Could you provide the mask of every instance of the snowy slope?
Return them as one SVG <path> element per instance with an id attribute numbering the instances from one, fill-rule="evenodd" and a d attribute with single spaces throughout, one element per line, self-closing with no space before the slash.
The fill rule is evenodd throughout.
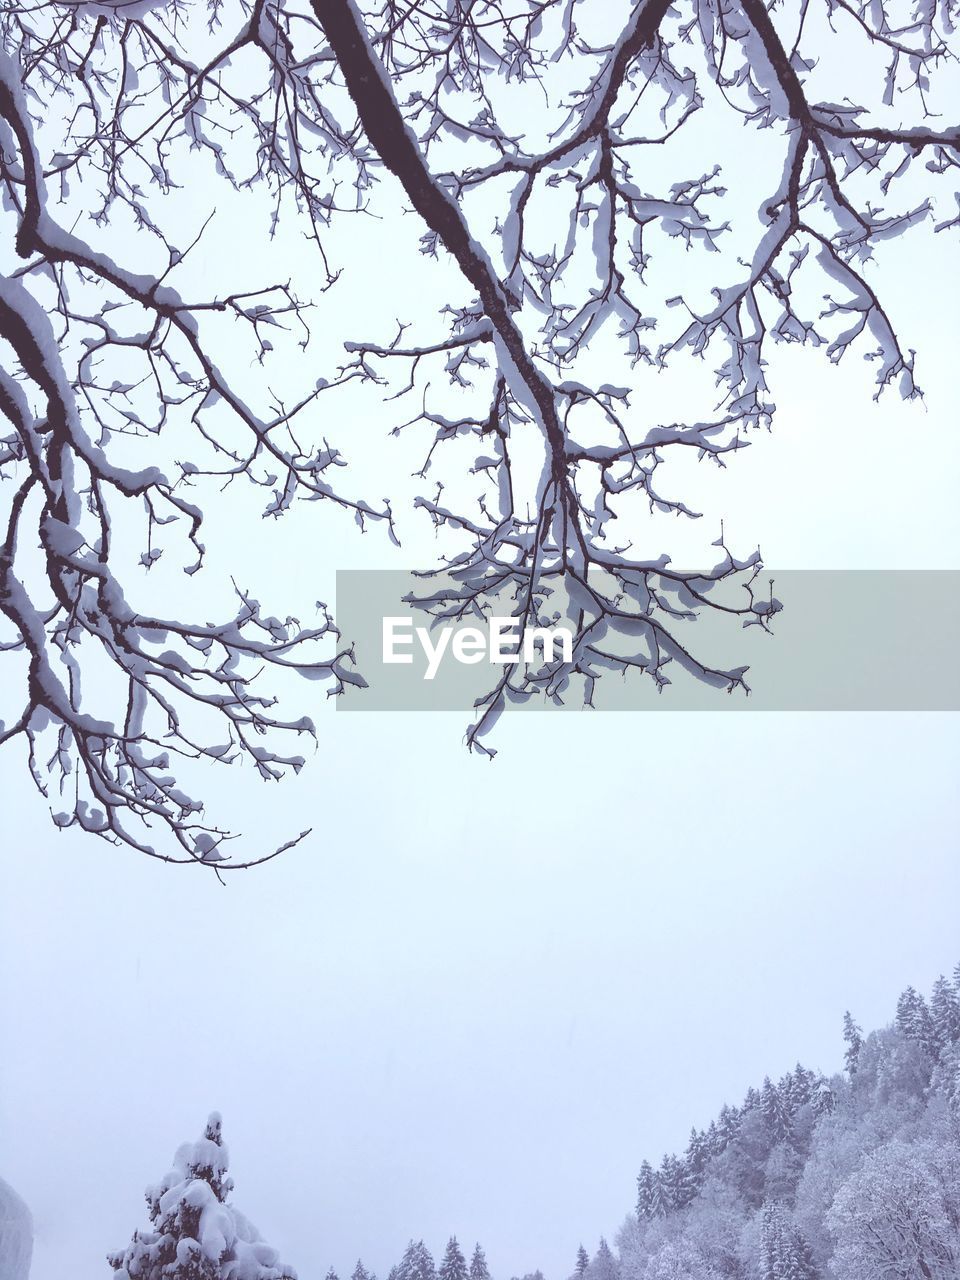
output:
<path id="1" fill-rule="evenodd" d="M 28 1280 L 32 1250 L 32 1219 L 29 1209 L 9 1185 L 0 1178 L 0 1277 L 4 1280 Z"/>

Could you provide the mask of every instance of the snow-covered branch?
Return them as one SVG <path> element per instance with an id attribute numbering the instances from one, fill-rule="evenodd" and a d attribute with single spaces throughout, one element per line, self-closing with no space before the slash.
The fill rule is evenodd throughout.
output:
<path id="1" fill-rule="evenodd" d="M 723 467 L 775 420 L 771 365 L 777 343 L 814 348 L 835 363 L 855 348 L 874 363 L 875 390 L 916 398 L 915 361 L 874 261 L 913 227 L 957 228 L 956 0 L 916 8 L 901 0 L 687 0 L 588 5 L 579 0 L 364 5 L 355 0 L 49 3 L 0 7 L 0 169 L 7 272 L 0 293 L 3 532 L 0 647 L 21 682 L 0 741 L 24 740 L 37 785 L 57 788 L 56 818 L 174 859 L 215 862 L 224 837 L 180 786 L 178 767 L 245 756 L 270 779 L 301 758 L 262 744 L 263 735 L 313 733 L 309 719 L 281 715 L 253 680 L 294 670 L 334 691 L 360 680 L 325 608 L 314 625 L 271 616 L 237 578 L 226 618 L 132 602 L 128 540 L 139 573 L 182 553 L 190 580 L 203 566 L 213 491 L 242 479 L 265 492 L 264 514 L 278 518 L 303 499 L 395 536 L 395 506 L 355 495 L 339 447 L 327 439 L 325 407 L 346 390 L 391 416 L 385 428 L 419 449 L 413 509 L 438 533 L 439 558 L 423 565 L 422 607 L 438 619 L 511 612 L 522 629 L 550 623 L 561 600 L 576 630 L 572 656 L 513 666 L 480 703 L 468 740 L 476 747 L 511 700 L 591 698 L 600 674 L 642 672 L 664 689 L 672 664 L 721 689 L 746 690 L 746 673 L 691 650 L 677 624 L 706 610 L 767 628 L 779 605 L 758 584 L 760 553 L 736 554 L 711 530 L 698 568 L 676 569 L 659 518 L 700 516 L 669 464 L 684 455 Z M 411 296 L 366 306 L 315 356 L 312 303 L 341 288 L 337 230 L 347 216 L 374 214 L 388 230 L 410 213 L 418 220 L 421 253 L 448 271 L 448 300 L 437 315 Z M 177 193 L 190 182 L 240 203 L 259 190 L 270 210 L 264 234 L 311 251 L 293 278 L 252 281 L 242 260 L 228 289 L 204 292 L 197 283 L 213 208 L 184 219 Z M 714 143 L 735 128 L 750 162 L 730 165 Z M 305 390 L 295 378 L 307 350 L 316 367 Z M 147 828 L 163 828 L 172 846 L 162 850 Z"/>

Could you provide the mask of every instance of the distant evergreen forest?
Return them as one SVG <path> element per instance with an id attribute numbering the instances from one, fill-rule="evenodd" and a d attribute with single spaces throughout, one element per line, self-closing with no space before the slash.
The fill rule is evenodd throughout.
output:
<path id="1" fill-rule="evenodd" d="M 830 1078 L 798 1066 L 779 1080 L 749 1089 L 740 1106 L 724 1106 L 705 1130 L 692 1129 L 685 1152 L 664 1155 L 657 1168 L 644 1160 L 638 1176 L 636 1207 L 618 1232 L 613 1250 L 603 1238 L 592 1258 L 581 1245 L 570 1280 L 960 1280 L 960 964 L 952 979 L 938 978 L 928 999 L 909 986 L 898 999 L 894 1024 L 865 1036 L 849 1012 L 844 1018 L 845 1071 Z M 453 1238 L 438 1269 L 422 1241 L 412 1242 L 387 1280 L 490 1280 L 479 1245 L 469 1267 Z M 372 1280 L 360 1264 L 350 1280 Z M 538 1270 L 522 1280 L 544 1280 Z"/>

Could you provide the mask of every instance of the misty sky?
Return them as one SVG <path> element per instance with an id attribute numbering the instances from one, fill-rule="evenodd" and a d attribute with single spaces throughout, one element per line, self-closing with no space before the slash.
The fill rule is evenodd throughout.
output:
<path id="1" fill-rule="evenodd" d="M 197 1133 L 208 1110 L 222 1109 L 237 1185 L 235 1200 L 306 1277 L 349 1268 L 359 1253 L 382 1275 L 414 1234 L 439 1251 L 448 1234 L 484 1242 L 497 1278 L 541 1266 L 550 1278 L 566 1275 L 578 1242 L 612 1233 L 631 1206 L 639 1161 L 685 1143 L 691 1123 L 706 1124 L 720 1104 L 797 1061 L 830 1072 L 841 1065 L 840 1018 L 848 1005 L 866 1027 L 888 1020 L 902 985 L 924 986 L 960 956 L 956 911 L 960 874 L 951 822 L 957 801 L 955 717 L 858 715 L 657 716 L 654 733 L 634 717 L 520 717 L 510 722 L 493 766 L 469 759 L 456 746 L 456 717 L 342 716 L 308 776 L 273 792 L 268 818 L 287 827 L 309 814 L 321 831 L 308 845 L 226 886 L 65 836 L 56 838 L 9 768 L 3 772 L 3 810 L 21 817 L 4 841 L 2 1146 L 5 1174 L 32 1206 L 38 1228 L 33 1278 L 107 1273 L 98 1260 L 145 1222 L 142 1187 L 164 1173 L 177 1143 Z"/>
<path id="2" fill-rule="evenodd" d="M 495 1280 L 541 1267 L 549 1280 L 565 1280 L 581 1240 L 591 1250 L 631 1211 L 639 1163 L 685 1145 L 691 1126 L 797 1062 L 830 1073 L 842 1065 L 841 1020 L 848 1007 L 866 1029 L 889 1021 L 904 985 L 925 989 L 960 959 L 960 864 L 955 833 L 959 723 L 951 714 L 535 715 L 503 719 L 494 763 L 469 756 L 461 744 L 466 715 L 331 715 L 321 716 L 320 748 L 299 777 L 269 788 L 234 770 L 207 785 L 212 815 L 225 808 L 263 848 L 313 824 L 313 838 L 269 865 L 219 883 L 196 868 L 170 868 L 53 827 L 27 775 L 20 741 L 0 752 L 0 1172 L 32 1207 L 37 1231 L 32 1280 L 108 1276 L 104 1255 L 146 1224 L 143 1188 L 166 1172 L 178 1143 L 198 1136 L 210 1109 L 222 1111 L 238 1205 L 306 1280 L 319 1280 L 332 1264 L 344 1279 L 359 1255 L 383 1278 L 412 1236 L 440 1253 L 449 1234 L 484 1244 Z M 956 279 L 957 249 L 921 230 L 885 261 L 889 294 L 921 362 L 926 404 L 872 403 L 872 371 L 855 358 L 832 370 L 814 353 L 783 352 L 772 380 L 781 409 L 775 427 L 723 473 L 696 473 L 692 498 L 739 552 L 761 542 L 767 564 L 788 568 L 959 568 L 955 359 L 960 323 L 915 285 L 921 275 Z M 316 595 L 335 567 L 384 566 L 385 542 L 338 532 L 319 542 L 326 511 L 310 506 L 268 531 L 260 522 L 230 528 L 229 550 L 274 590 Z M 432 287 L 415 259 L 406 275 L 381 253 L 375 263 L 393 291 Z M 225 236 L 210 249 L 228 259 L 238 246 Z M 694 536 L 672 522 L 670 538 Z"/>

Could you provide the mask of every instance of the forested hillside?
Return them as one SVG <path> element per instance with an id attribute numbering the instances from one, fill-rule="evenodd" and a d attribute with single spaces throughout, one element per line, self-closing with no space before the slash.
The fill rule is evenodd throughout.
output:
<path id="1" fill-rule="evenodd" d="M 960 1280 L 960 965 L 951 980 L 939 977 L 928 1000 L 910 986 L 900 995 L 893 1024 L 865 1036 L 849 1012 L 844 1018 L 845 1070 L 829 1079 L 800 1065 L 775 1083 L 768 1078 L 748 1091 L 740 1106 L 724 1106 L 705 1130 L 692 1130 L 685 1152 L 664 1155 L 656 1168 L 644 1160 L 637 1180 L 637 1205 L 617 1235 L 615 1251 L 602 1238 L 592 1258 L 581 1245 L 570 1280 Z M 467 1280 L 469 1271 L 454 1239 L 438 1269 L 422 1241 L 412 1242 L 390 1280 Z M 490 1280 L 478 1246 L 469 1280 Z M 360 1264 L 352 1280 L 371 1280 Z M 522 1280 L 544 1280 L 539 1271 Z"/>
<path id="2" fill-rule="evenodd" d="M 665 1155 L 657 1168 L 644 1161 L 639 1174 L 637 1205 L 617 1237 L 620 1280 L 958 1280 L 960 1276 L 960 965 L 953 982 L 939 977 L 928 1000 L 910 987 L 899 997 L 894 1024 L 865 1036 L 848 1013 L 843 1032 L 846 1048 L 844 1073 L 827 1079 L 799 1066 L 781 1079 L 749 1090 L 740 1107 L 725 1106 L 705 1131 L 693 1130 L 685 1153 Z M 609 1261 L 601 1252 L 587 1268 L 576 1268 L 588 1280 L 608 1280 Z"/>

